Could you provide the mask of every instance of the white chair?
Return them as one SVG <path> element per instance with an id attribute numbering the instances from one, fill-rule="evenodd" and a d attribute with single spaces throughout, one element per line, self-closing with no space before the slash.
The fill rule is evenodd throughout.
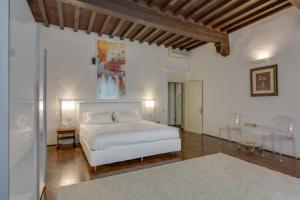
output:
<path id="1" fill-rule="evenodd" d="M 285 116 L 281 116 L 274 118 L 272 121 L 272 131 L 270 135 L 263 135 L 262 138 L 262 149 L 265 149 L 265 143 L 267 138 L 270 137 L 271 141 L 272 149 L 273 153 L 275 153 L 275 143 L 277 139 L 279 143 L 279 148 L 280 162 L 283 162 L 282 158 L 283 148 L 283 142 L 284 140 L 289 141 L 292 143 L 292 147 L 293 155 L 296 160 L 296 153 L 295 138 L 293 130 L 293 120 L 291 117 Z M 264 156 L 263 154 L 262 152 L 262 156 Z"/>
<path id="2" fill-rule="evenodd" d="M 228 115 L 226 127 L 220 127 L 219 130 L 219 137 L 222 138 L 222 132 L 225 131 L 226 131 L 228 139 L 230 143 L 230 146 L 232 146 L 232 136 L 233 132 L 237 132 L 239 135 L 239 140 L 241 141 L 238 141 L 239 145 L 238 147 L 240 148 L 242 146 L 240 145 L 242 142 L 242 130 L 240 125 L 241 119 L 241 114 L 239 113 L 232 113 Z M 221 143 L 221 139 L 219 143 L 220 145 Z"/>

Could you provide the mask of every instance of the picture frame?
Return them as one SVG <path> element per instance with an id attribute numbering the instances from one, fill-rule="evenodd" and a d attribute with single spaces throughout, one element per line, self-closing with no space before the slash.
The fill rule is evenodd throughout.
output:
<path id="1" fill-rule="evenodd" d="M 278 96 L 278 66 L 276 65 L 272 65 L 268 66 L 250 69 L 250 81 L 251 97 L 270 96 Z"/>

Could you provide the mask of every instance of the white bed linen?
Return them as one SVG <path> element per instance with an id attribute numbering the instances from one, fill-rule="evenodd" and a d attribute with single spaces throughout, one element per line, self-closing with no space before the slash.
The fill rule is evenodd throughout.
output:
<path id="1" fill-rule="evenodd" d="M 162 140 L 174 139 L 179 138 L 179 131 L 177 128 L 171 127 L 161 124 L 143 120 L 138 121 L 120 123 L 92 125 L 88 125 L 82 124 L 80 127 L 80 132 L 81 136 L 86 140 L 91 150 L 101 150 L 109 148 L 116 146 L 157 141 Z"/>

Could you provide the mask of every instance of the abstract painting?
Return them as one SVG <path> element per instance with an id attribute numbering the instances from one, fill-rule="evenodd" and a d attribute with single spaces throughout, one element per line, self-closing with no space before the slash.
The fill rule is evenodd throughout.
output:
<path id="1" fill-rule="evenodd" d="M 118 99 L 126 94 L 125 81 L 126 76 L 125 69 L 125 43 L 120 43 L 103 40 L 97 40 L 97 99 Z"/>
<path id="2" fill-rule="evenodd" d="M 273 66 L 268 66 L 264 67 L 256 68 L 250 70 L 251 88 L 251 96 L 255 97 L 256 96 L 278 96 L 278 89 L 277 70 L 277 65 L 271 65 Z"/>

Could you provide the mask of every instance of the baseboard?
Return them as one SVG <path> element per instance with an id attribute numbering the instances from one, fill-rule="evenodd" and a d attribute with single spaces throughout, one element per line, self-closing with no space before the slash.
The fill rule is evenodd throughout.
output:
<path id="1" fill-rule="evenodd" d="M 229 140 L 227 139 L 222 138 L 212 135 L 206 133 L 202 133 L 203 135 L 214 138 L 225 141 L 229 142 Z M 293 156 L 286 154 L 281 154 L 282 156 L 298 160 L 299 158 L 300 160 L 300 157 L 295 156 L 297 157 L 296 158 Z M 270 153 L 273 153 L 273 152 L 273 151 L 266 149 L 263 150 Z M 279 155 L 281 153 L 277 152 L 274 152 L 274 155 L 275 154 Z M 238 143 L 234 141 L 230 141 L 233 142 L 231 143 L 238 144 Z M 244 146 L 243 144 L 242 146 Z"/>

